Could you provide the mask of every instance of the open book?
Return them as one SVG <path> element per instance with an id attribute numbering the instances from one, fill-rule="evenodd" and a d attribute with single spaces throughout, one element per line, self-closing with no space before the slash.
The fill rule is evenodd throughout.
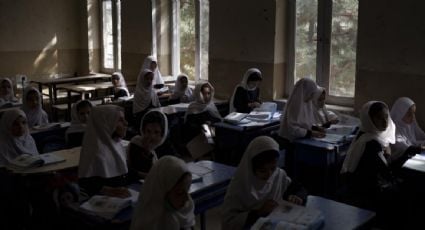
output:
<path id="1" fill-rule="evenodd" d="M 254 109 L 254 111 L 263 112 L 269 112 L 273 113 L 276 112 L 277 108 L 277 104 L 273 102 L 263 102 L 260 106 L 260 107 Z"/>
<path id="2" fill-rule="evenodd" d="M 264 218 L 259 218 L 255 224 L 252 227 L 253 230 L 268 229 L 272 230 L 274 229 L 279 230 L 290 229 L 299 230 L 297 229 L 309 230 L 320 229 L 324 222 L 324 216 L 319 210 L 313 209 L 308 208 L 290 203 L 286 201 L 280 201 L 278 207 L 273 210 L 274 211 Z"/>
<path id="3" fill-rule="evenodd" d="M 100 195 L 96 195 L 92 197 L 87 201 L 83 203 L 80 207 L 81 210 L 87 213 L 92 215 L 96 215 L 109 220 L 113 219 L 120 211 L 130 206 L 131 205 L 135 205 L 139 196 L 139 192 L 131 189 L 128 189 L 131 195 L 130 197 L 126 198 L 122 198 L 112 197 Z"/>
<path id="4" fill-rule="evenodd" d="M 247 119 L 255 121 L 268 121 L 272 118 L 273 114 L 273 112 L 259 111 L 253 111 L 248 114 Z"/>
<path id="5" fill-rule="evenodd" d="M 202 181 L 202 177 L 207 174 L 213 172 L 214 170 L 207 167 L 190 162 L 190 163 L 187 164 L 188 168 L 192 175 L 192 183 Z"/>
<path id="6" fill-rule="evenodd" d="M 48 123 L 46 124 L 33 126 L 32 129 L 35 130 L 45 130 L 53 128 L 59 128 L 61 127 L 61 123 Z"/>
<path id="7" fill-rule="evenodd" d="M 34 155 L 26 154 L 22 154 L 17 157 L 11 161 L 10 162 L 10 166 L 13 168 L 26 168 L 37 167 L 50 164 L 57 163 L 65 161 L 63 157 L 56 155 L 52 153 L 46 153 L 44 154 Z"/>
<path id="8" fill-rule="evenodd" d="M 425 172 L 425 153 L 423 152 L 414 156 L 410 159 L 406 161 L 403 165 L 404 168 L 406 168 L 422 172 Z"/>
<path id="9" fill-rule="evenodd" d="M 247 115 L 248 114 L 244 113 L 233 112 L 229 114 L 224 118 L 224 122 L 225 121 L 232 124 L 239 124 Z"/>

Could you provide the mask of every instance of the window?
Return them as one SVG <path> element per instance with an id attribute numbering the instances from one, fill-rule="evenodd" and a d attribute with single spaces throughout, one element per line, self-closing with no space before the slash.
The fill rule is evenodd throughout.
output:
<path id="1" fill-rule="evenodd" d="M 102 70 L 108 72 L 117 71 L 121 69 L 121 33 L 120 0 L 103 0 L 101 5 L 102 21 Z"/>
<path id="2" fill-rule="evenodd" d="M 288 49 L 291 62 L 288 69 L 287 92 L 291 90 L 295 82 L 303 77 L 309 77 L 315 80 L 321 86 L 326 88 L 329 95 L 328 102 L 340 104 L 352 104 L 354 95 L 355 84 L 356 48 L 358 8 L 358 0 L 291 0 L 289 7 L 289 27 L 291 32 L 288 41 Z"/>
<path id="3" fill-rule="evenodd" d="M 170 29 L 171 39 L 171 71 L 173 76 L 177 76 L 180 72 L 188 75 L 191 80 L 208 79 L 208 55 L 209 21 L 209 0 L 168 0 L 171 5 L 170 9 L 171 23 Z M 156 3 L 161 0 L 152 0 L 153 9 L 152 13 L 153 21 L 153 54 L 155 55 L 159 49 L 161 41 L 158 37 L 157 31 L 163 29 L 163 25 L 158 25 L 156 13 L 165 13 L 156 7 L 160 5 L 163 10 L 163 5 Z"/>

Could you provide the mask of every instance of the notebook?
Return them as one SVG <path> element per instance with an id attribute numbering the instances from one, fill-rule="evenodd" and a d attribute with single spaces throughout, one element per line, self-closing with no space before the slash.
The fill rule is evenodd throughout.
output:
<path id="1" fill-rule="evenodd" d="M 280 201 L 278 207 L 273 210 L 267 217 L 258 219 L 251 229 L 258 230 L 262 229 L 279 230 L 288 229 L 301 230 L 320 229 L 324 223 L 324 216 L 319 210 L 308 208 L 302 206 L 296 205 L 286 201 Z"/>
<path id="2" fill-rule="evenodd" d="M 26 154 L 22 154 L 17 157 L 10 162 L 10 166 L 13 168 L 26 168 L 37 167 L 41 166 L 46 165 L 63 162 L 67 160 L 62 157 L 54 154 L 55 153 L 46 153 L 44 154 L 34 155 Z"/>

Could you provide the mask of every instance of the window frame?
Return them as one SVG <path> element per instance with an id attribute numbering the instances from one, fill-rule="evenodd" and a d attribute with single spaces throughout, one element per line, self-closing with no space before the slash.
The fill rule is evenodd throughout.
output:
<path id="1" fill-rule="evenodd" d="M 170 14 L 171 24 L 170 28 L 171 40 L 171 70 L 174 81 L 181 72 L 180 65 L 180 31 L 179 27 L 180 21 L 180 0 L 168 0 L 171 4 Z M 201 42 L 202 36 L 200 35 L 201 25 L 201 18 L 202 2 L 207 0 L 194 0 L 195 4 L 195 42 L 195 81 L 202 80 L 208 80 L 208 76 L 202 76 L 202 51 Z M 152 55 L 156 56 L 158 48 L 157 45 L 157 36 L 156 34 L 158 25 L 156 20 L 157 16 L 156 7 L 157 7 L 156 2 L 158 0 L 151 0 L 152 8 L 152 50 Z"/>
<path id="2" fill-rule="evenodd" d="M 326 99 L 327 103 L 331 104 L 347 106 L 353 106 L 355 95 L 352 97 L 337 96 L 331 95 L 329 93 L 331 51 L 332 16 L 332 8 L 333 0 L 317 0 L 318 4 L 317 8 L 318 12 L 317 21 L 317 41 L 316 64 L 316 81 L 318 85 L 325 88 L 328 93 Z M 287 23 L 288 32 L 286 38 L 287 43 L 286 45 L 287 49 L 286 53 L 288 58 L 288 65 L 285 82 L 285 95 L 289 96 L 295 84 L 295 47 L 296 25 L 296 0 L 288 0 L 287 11 L 288 18 Z"/>
<path id="3" fill-rule="evenodd" d="M 121 2 L 121 0 L 101 0 L 99 5 L 100 11 L 100 21 L 99 25 L 100 29 L 100 44 L 101 48 L 100 53 L 100 68 L 101 72 L 110 73 L 121 70 L 119 63 L 120 55 L 118 47 L 120 45 L 118 41 L 119 40 L 118 36 L 121 34 L 118 30 L 118 19 L 120 16 L 118 10 L 118 6 Z M 105 55 L 104 32 L 103 21 L 104 17 L 103 4 L 105 2 L 111 2 L 112 20 L 112 25 L 113 47 L 113 68 L 106 68 L 104 60 Z"/>

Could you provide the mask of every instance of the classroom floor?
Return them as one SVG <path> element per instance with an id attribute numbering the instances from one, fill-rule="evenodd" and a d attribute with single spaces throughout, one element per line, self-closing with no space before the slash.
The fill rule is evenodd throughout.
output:
<path id="1" fill-rule="evenodd" d="M 218 206 L 218 207 L 208 210 L 206 214 L 206 229 L 209 230 L 220 230 L 221 228 L 221 223 L 220 216 L 221 206 Z M 197 216 L 196 217 L 196 221 L 195 230 L 200 230 L 200 219 L 199 215 Z"/>

